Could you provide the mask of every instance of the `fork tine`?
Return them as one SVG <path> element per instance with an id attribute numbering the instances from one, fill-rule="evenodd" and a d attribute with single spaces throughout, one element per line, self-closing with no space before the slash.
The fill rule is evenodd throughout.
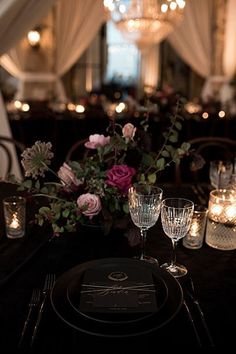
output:
<path id="1" fill-rule="evenodd" d="M 53 284 L 54 286 L 55 278 L 55 274 L 51 274 L 49 272 L 46 276 L 44 285 L 43 292 L 45 292 L 52 288 Z"/>
<path id="2" fill-rule="evenodd" d="M 31 303 L 36 305 L 39 301 L 40 299 L 40 290 L 38 289 L 33 289 L 31 300 Z"/>

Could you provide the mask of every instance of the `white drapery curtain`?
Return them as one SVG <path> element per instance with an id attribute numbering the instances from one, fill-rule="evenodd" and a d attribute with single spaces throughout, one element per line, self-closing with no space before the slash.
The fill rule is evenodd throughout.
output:
<path id="1" fill-rule="evenodd" d="M 179 26 L 168 36 L 168 40 L 179 55 L 193 70 L 203 77 L 208 77 L 211 72 L 212 37 L 212 33 L 211 20 L 213 11 L 214 1 L 212 0 L 191 0 L 186 2 L 186 6 L 183 20 Z"/>
<path id="2" fill-rule="evenodd" d="M 212 71 L 211 64 L 213 60 L 214 51 L 212 46 L 213 42 L 212 36 L 213 24 L 213 6 L 215 5 L 213 0 L 190 0 L 187 4 L 183 21 L 168 38 L 169 41 L 179 55 L 193 70 L 206 79 L 202 92 L 202 97 L 204 101 L 214 96 L 214 87 L 222 85 L 219 94 L 219 98 L 223 104 L 233 99 L 233 89 L 229 86 L 229 82 L 236 72 L 236 23 L 235 21 L 236 5 L 236 0 L 227 0 L 226 7 L 225 21 L 224 48 L 222 55 L 222 65 L 223 71 L 222 75 L 216 75 Z"/>
<path id="3" fill-rule="evenodd" d="M 24 54 L 24 46 L 18 46 L 2 57 L 1 62 L 3 67 L 12 75 L 19 79 L 19 86 L 16 98 L 21 99 L 25 98 L 24 86 L 25 82 L 55 82 L 55 92 L 56 96 L 59 101 L 67 101 L 65 91 L 61 81 L 61 78 L 79 58 L 88 47 L 91 42 L 106 19 L 102 0 L 59 0 L 55 9 L 54 27 L 56 49 L 53 54 L 54 72 L 40 72 L 36 71 L 28 72 L 24 70 L 27 58 Z"/>
<path id="4" fill-rule="evenodd" d="M 158 84 L 159 74 L 159 48 L 160 48 L 159 44 L 155 44 L 146 48 L 144 49 L 146 50 L 141 51 L 141 84 L 140 86 L 145 89 L 145 87 L 156 88 L 157 84 Z"/>
<path id="5" fill-rule="evenodd" d="M 0 0 L 0 55 L 1 55 L 8 51 L 20 38 L 24 36 L 31 27 L 47 13 L 56 0 L 40 0 L 42 1 L 34 0 Z M 0 91 L 0 134 L 8 137 L 12 137 L 12 135 L 2 96 Z M 15 148 L 9 145 L 9 149 L 11 150 L 13 158 L 13 172 L 16 177 L 20 179 L 22 178 L 19 164 L 16 153 Z M 0 177 L 5 173 L 6 167 L 6 160 L 1 152 L 0 159 Z"/>
<path id="6" fill-rule="evenodd" d="M 57 0 L 0 0 L 0 24 L 1 22 L 0 31 L 0 55 L 4 54 L 34 26 L 37 21 L 47 14 L 47 13 L 52 6 Z"/>
<path id="7" fill-rule="evenodd" d="M 226 10 L 225 32 L 224 39 L 223 65 L 223 71 L 224 73 L 227 77 L 231 77 L 235 74 L 236 70 L 236 23 L 235 19 L 236 7 L 236 1 L 234 0 L 228 0 Z"/>
<path id="8" fill-rule="evenodd" d="M 230 84 L 231 79 L 235 75 L 236 71 L 236 24 L 235 20 L 236 6 L 236 0 L 228 0 L 226 8 L 226 17 L 224 39 L 224 49 L 223 54 L 222 63 L 224 78 L 224 82 L 220 90 L 219 94 L 219 98 L 223 105 L 227 108 L 232 115 L 236 114 L 236 105 L 234 95 L 234 88 Z"/>
<path id="9" fill-rule="evenodd" d="M 56 35 L 56 71 L 59 76 L 64 75 L 78 59 L 88 47 L 97 33 L 101 26 L 106 20 L 104 8 L 102 0 L 61 0 L 56 7 L 56 25 L 55 29 Z"/>

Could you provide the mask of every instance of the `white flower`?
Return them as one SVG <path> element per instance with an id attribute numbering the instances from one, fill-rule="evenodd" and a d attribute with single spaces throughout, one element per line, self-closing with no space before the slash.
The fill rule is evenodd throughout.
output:
<path id="1" fill-rule="evenodd" d="M 25 171 L 25 176 L 28 177 L 33 176 L 31 177 L 36 178 L 39 176 L 45 176 L 44 172 L 48 170 L 48 165 L 52 164 L 51 163 L 51 159 L 52 159 L 54 155 L 51 151 L 52 145 L 50 142 L 47 143 L 39 141 L 36 141 L 34 145 L 30 148 L 25 149 L 24 151 L 21 155 L 23 159 L 21 161 L 23 167 Z"/>
<path id="2" fill-rule="evenodd" d="M 130 123 L 126 123 L 128 124 L 125 124 L 122 130 L 123 137 L 124 137 L 128 140 L 133 140 L 134 136 L 135 136 L 136 128 L 137 127 L 135 127 Z"/>

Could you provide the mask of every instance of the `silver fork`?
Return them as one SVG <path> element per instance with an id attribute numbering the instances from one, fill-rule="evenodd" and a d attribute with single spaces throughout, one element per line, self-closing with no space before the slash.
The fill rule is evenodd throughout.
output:
<path id="1" fill-rule="evenodd" d="M 39 306 L 40 298 L 40 290 L 38 289 L 33 289 L 31 297 L 29 304 L 29 308 L 27 316 L 25 321 L 24 324 L 21 334 L 20 339 L 18 345 L 19 348 L 22 344 L 27 328 L 31 317 L 31 312 L 32 314 L 33 308 L 35 308 L 38 304 Z"/>
<path id="2" fill-rule="evenodd" d="M 31 346 L 32 346 L 34 342 L 37 335 L 38 330 L 41 320 L 44 309 L 45 304 L 48 294 L 52 288 L 55 282 L 55 274 L 47 274 L 45 280 L 44 286 L 42 292 L 42 298 L 36 322 L 33 332 L 31 340 Z"/>

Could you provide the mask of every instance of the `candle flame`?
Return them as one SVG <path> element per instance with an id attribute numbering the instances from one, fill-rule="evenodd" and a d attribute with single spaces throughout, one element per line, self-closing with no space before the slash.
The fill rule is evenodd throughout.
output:
<path id="1" fill-rule="evenodd" d="M 14 213 L 13 216 L 12 221 L 10 225 L 10 228 L 16 229 L 19 228 L 19 223 L 16 213 Z"/>

